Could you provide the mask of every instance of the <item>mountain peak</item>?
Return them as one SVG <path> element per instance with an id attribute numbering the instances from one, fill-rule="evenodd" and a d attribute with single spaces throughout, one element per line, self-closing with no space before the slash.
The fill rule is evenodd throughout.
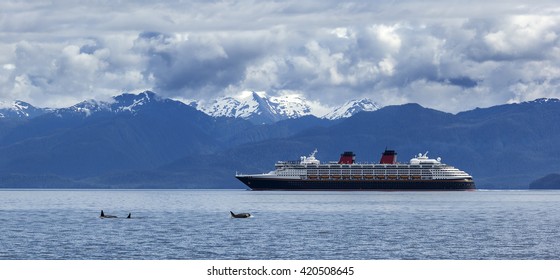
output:
<path id="1" fill-rule="evenodd" d="M 209 115 L 215 117 L 227 117 L 242 118 L 257 124 L 272 123 L 277 121 L 311 115 L 319 111 L 324 111 L 324 107 L 316 102 L 310 102 L 303 97 L 297 94 L 288 94 L 277 96 L 269 96 L 263 92 L 251 92 L 247 91 L 237 96 L 226 96 L 219 98 L 208 104 L 204 102 L 194 101 L 189 102 L 188 104 Z M 346 118 L 362 111 L 374 111 L 380 108 L 376 103 L 367 98 L 362 98 L 349 101 L 322 117 L 328 119 L 333 119 Z"/>
<path id="2" fill-rule="evenodd" d="M 134 114 L 146 106 L 150 104 L 162 101 L 163 99 L 153 92 L 149 91 L 146 91 L 138 94 L 124 93 L 113 97 L 108 101 L 87 100 L 70 107 L 55 110 L 56 115 L 61 116 L 64 114 L 81 114 L 86 117 L 90 116 L 95 113 L 103 112 L 108 113 L 130 113 Z"/>
<path id="3" fill-rule="evenodd" d="M 26 102 L 17 100 L 12 102 L 0 102 L 0 118 L 32 118 L 39 115 L 44 113 L 48 110 L 46 109 L 37 108 Z"/>
<path id="4" fill-rule="evenodd" d="M 279 96 L 268 96 L 265 92 L 244 92 L 237 96 L 226 96 L 219 98 L 208 104 L 201 102 L 190 102 L 189 104 L 211 116 L 216 117 L 227 117 L 242 118 L 250 121 L 256 124 L 271 123 L 290 118 L 295 118 L 311 114 L 311 107 L 305 99 L 292 96 L 293 95 Z"/>
<path id="5" fill-rule="evenodd" d="M 560 103 L 560 100 L 555 98 L 539 98 L 532 101 L 524 102 L 525 103 L 543 104 L 548 103 Z"/>
<path id="6" fill-rule="evenodd" d="M 367 98 L 363 98 L 361 99 L 357 99 L 351 100 L 347 102 L 341 106 L 336 108 L 331 112 L 322 117 L 324 118 L 333 120 L 334 119 L 347 118 L 352 116 L 359 112 L 364 111 L 374 111 L 379 109 L 381 107 L 371 100 Z"/>
<path id="7" fill-rule="evenodd" d="M 252 95 L 253 99 L 258 100 L 266 99 L 268 96 L 264 93 L 263 92 L 259 93 L 254 91 L 251 93 L 251 97 Z"/>
<path id="8" fill-rule="evenodd" d="M 125 93 L 121 95 L 113 97 L 115 102 L 111 104 L 112 109 L 116 111 L 121 112 L 127 111 L 133 113 L 142 106 L 143 106 L 152 102 L 156 102 L 161 100 L 159 96 L 154 93 L 150 91 L 146 91 L 138 94 Z"/>

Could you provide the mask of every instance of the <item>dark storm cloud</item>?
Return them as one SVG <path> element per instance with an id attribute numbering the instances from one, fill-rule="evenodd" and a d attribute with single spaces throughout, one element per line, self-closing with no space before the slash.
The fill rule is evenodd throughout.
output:
<path id="1" fill-rule="evenodd" d="M 146 58 L 146 67 L 143 72 L 145 76 L 153 77 L 155 90 L 175 95 L 188 94 L 192 96 L 204 97 L 206 95 L 214 96 L 222 92 L 224 88 L 242 83 L 246 75 L 246 69 L 278 46 L 277 39 L 270 35 L 275 32 L 266 32 L 262 34 L 251 32 L 245 33 L 241 32 L 234 36 L 223 33 L 201 34 L 189 34 L 183 37 L 178 37 L 167 34 L 155 32 L 142 32 L 135 41 L 133 49 Z"/>
<path id="2" fill-rule="evenodd" d="M 148 58 L 146 73 L 153 75 L 156 80 L 155 86 L 163 91 L 178 92 L 189 90 L 196 91 L 208 87 L 216 91 L 233 84 L 240 82 L 243 78 L 245 69 L 260 52 L 259 48 L 248 46 L 236 46 L 237 42 L 232 43 L 219 37 L 211 37 L 189 36 L 187 40 L 176 42 L 168 36 L 162 34 L 156 35 L 152 32 L 148 35 L 144 32 L 139 36 L 136 46 L 144 52 Z M 250 42 L 243 42 L 249 45 Z"/>
<path id="3" fill-rule="evenodd" d="M 453 78 L 450 78 L 445 81 L 448 81 L 450 84 L 464 88 L 472 88 L 477 86 L 478 84 L 478 82 L 468 77 L 457 77 Z"/>

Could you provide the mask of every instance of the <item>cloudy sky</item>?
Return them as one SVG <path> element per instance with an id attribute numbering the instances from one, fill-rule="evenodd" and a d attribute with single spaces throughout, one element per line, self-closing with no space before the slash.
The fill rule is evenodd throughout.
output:
<path id="1" fill-rule="evenodd" d="M 263 91 L 270 95 L 297 94 L 328 106 L 337 105 L 352 98 L 367 97 L 383 105 L 415 102 L 427 107 L 453 112 L 505 103 L 531 100 L 542 97 L 560 97 L 560 5 L 555 1 L 298 1 L 120 1 L 108 0 L 86 1 L 57 0 L 49 1 L 26 1 L 4 0 L 0 2 L 0 100 L 25 100 L 36 106 L 63 107 L 88 99 L 105 99 L 123 92 L 135 92 L 150 89 L 165 97 L 210 100 L 219 96 L 239 94 L 243 91 Z"/>

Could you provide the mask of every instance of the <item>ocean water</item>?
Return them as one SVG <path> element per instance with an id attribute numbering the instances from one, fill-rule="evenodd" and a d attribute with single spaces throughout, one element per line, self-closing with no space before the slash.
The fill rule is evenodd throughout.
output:
<path id="1" fill-rule="evenodd" d="M 0 190 L 0 259 L 187 259 L 479 259 L 560 259 L 560 191 L 482 191 L 460 192 L 261 192 L 230 190 Z M 236 212 L 250 212 L 254 217 L 246 219 L 231 219 L 229 210 Z M 107 214 L 117 215 L 118 219 L 99 219 L 101 209 Z M 133 219 L 124 219 L 130 211 Z"/>

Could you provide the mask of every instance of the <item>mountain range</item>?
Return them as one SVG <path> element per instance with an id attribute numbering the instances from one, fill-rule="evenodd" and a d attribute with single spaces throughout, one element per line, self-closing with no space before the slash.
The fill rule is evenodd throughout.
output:
<path id="1" fill-rule="evenodd" d="M 367 98 L 351 100 L 338 107 L 331 108 L 329 113 L 325 114 L 320 113 L 311 102 L 297 95 L 275 96 L 268 96 L 263 93 L 250 92 L 236 97 L 222 97 L 210 102 L 192 101 L 187 103 L 213 117 L 227 117 L 242 118 L 250 121 L 255 124 L 270 124 L 282 120 L 298 118 L 311 115 L 331 120 L 346 118 L 362 111 L 373 111 L 381 108 L 376 103 Z"/>
<path id="2" fill-rule="evenodd" d="M 53 109 L 39 109 L 22 102 L 18 103 L 19 114 L 10 106 L 0 110 L 0 187 L 42 187 L 133 188 L 244 188 L 233 176 L 237 172 L 249 173 L 270 171 L 277 160 L 292 160 L 318 149 L 317 157 L 324 161 L 336 160 L 341 152 L 350 150 L 356 152 L 358 161 L 378 162 L 381 152 L 386 148 L 397 150 L 400 162 L 407 161 L 414 155 L 427 150 L 434 157 L 441 156 L 444 162 L 458 167 L 472 174 L 479 188 L 527 188 L 530 182 L 545 175 L 560 171 L 560 111 L 560 101 L 556 99 L 540 99 L 529 102 L 502 105 L 452 114 L 425 108 L 417 104 L 409 104 L 379 108 L 372 102 L 358 101 L 364 107 L 360 112 L 344 117 L 346 113 L 358 111 L 351 103 L 339 111 L 337 117 L 321 118 L 309 114 L 293 115 L 289 109 L 270 111 L 271 115 L 285 112 L 284 119 L 264 121 L 229 115 L 212 116 L 182 102 L 160 97 L 151 91 L 138 94 L 122 94 L 107 102 L 88 100 L 67 108 Z M 282 102 L 255 94 L 246 100 L 257 99 L 271 108 L 279 108 Z M 267 107 L 257 106 L 259 111 Z"/>
<path id="3" fill-rule="evenodd" d="M 320 113 L 311 102 L 297 95 L 269 96 L 264 93 L 249 92 L 238 96 L 226 96 L 208 102 L 195 100 L 190 100 L 184 103 L 212 117 L 225 117 L 245 119 L 255 124 L 269 124 L 282 120 L 299 118 L 305 116 L 314 116 L 331 120 L 347 118 L 361 111 L 375 111 L 381 107 L 368 98 L 354 99 L 349 101 L 340 106 L 331 108 L 329 112 L 325 114 Z M 129 104 L 125 103 L 133 94 L 125 94 L 114 97 L 112 101 L 102 101 L 90 100 L 84 101 L 68 108 L 55 109 L 45 108 L 38 108 L 28 103 L 21 101 L 14 101 L 10 103 L 0 102 L 0 119 L 26 119 L 54 111 L 61 113 L 75 113 L 87 115 L 101 111 L 117 113 L 121 111 L 132 110 L 137 106 L 144 104 L 150 97 L 159 98 L 153 92 L 147 91 L 142 93 L 144 97 L 134 101 L 138 103 Z"/>
<path id="4" fill-rule="evenodd" d="M 0 118 L 19 119 L 17 118 L 23 119 L 32 118 L 45 113 L 49 111 L 48 109 L 37 108 L 28 103 L 21 101 L 14 101 L 8 104 L 0 102 Z"/>

